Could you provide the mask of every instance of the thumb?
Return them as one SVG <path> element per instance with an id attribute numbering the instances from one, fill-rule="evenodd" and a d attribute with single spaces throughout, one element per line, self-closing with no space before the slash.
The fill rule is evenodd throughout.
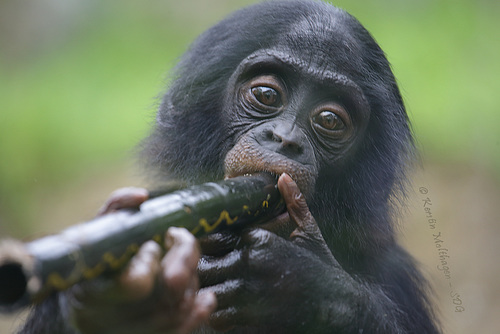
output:
<path id="1" fill-rule="evenodd" d="M 291 221 L 296 225 L 296 229 L 292 232 L 291 237 L 298 237 L 315 238 L 319 237 L 322 239 L 321 233 L 317 224 L 309 209 L 304 196 L 296 184 L 288 174 L 283 173 L 278 180 L 278 188 L 285 202 Z"/>
<path id="2" fill-rule="evenodd" d="M 337 263 L 324 239 L 315 219 L 309 209 L 304 196 L 296 184 L 289 175 L 284 173 L 278 180 L 278 188 L 285 202 L 291 222 L 297 226 L 290 235 L 290 239 L 299 246 L 311 250 L 322 258 L 325 262 L 335 264 Z"/>

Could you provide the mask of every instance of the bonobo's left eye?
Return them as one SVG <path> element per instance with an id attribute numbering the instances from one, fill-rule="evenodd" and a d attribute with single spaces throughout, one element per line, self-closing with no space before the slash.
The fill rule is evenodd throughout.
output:
<path id="1" fill-rule="evenodd" d="M 350 124 L 350 119 L 349 115 L 345 109 L 341 106 L 337 104 L 330 104 L 326 105 L 323 105 L 318 108 L 312 113 L 311 120 L 314 129 L 320 133 L 327 135 L 337 135 L 345 132 L 343 130 L 347 130 Z"/>
<path id="2" fill-rule="evenodd" d="M 341 118 L 333 112 L 325 110 L 313 116 L 313 122 L 317 125 L 325 129 L 325 130 L 329 130 L 333 131 L 342 130 L 345 128 L 345 125 Z"/>

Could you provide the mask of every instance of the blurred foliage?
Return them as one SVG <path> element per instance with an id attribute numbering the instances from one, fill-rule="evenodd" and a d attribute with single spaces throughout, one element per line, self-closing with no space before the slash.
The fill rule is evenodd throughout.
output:
<path id="1" fill-rule="evenodd" d="M 5 0 L 0 3 L 0 233 L 7 230 L 6 225 L 16 223 L 20 231 L 36 218 L 36 200 L 49 188 L 55 188 L 88 172 L 112 165 L 119 166 L 131 156 L 134 147 L 146 133 L 154 117 L 157 96 L 164 88 L 169 70 L 195 36 L 230 12 L 252 1 L 213 0 L 159 1 L 36 0 L 26 1 Z M 496 95 L 500 88 L 499 2 L 486 0 L 404 0 L 354 1 L 340 0 L 334 3 L 347 10 L 359 19 L 376 38 L 388 55 L 403 92 L 419 143 L 425 155 L 439 160 L 477 165 L 500 173 L 499 103 Z"/>
<path id="2" fill-rule="evenodd" d="M 367 11 L 360 7 L 357 16 L 374 35 L 388 55 L 401 88 L 420 146 L 424 153 L 432 158 L 450 162 L 474 164 L 483 168 L 494 170 L 500 176 L 500 103 L 496 95 L 500 87 L 500 25 L 497 18 L 500 13 L 500 3 L 495 1 L 481 0 L 438 1 L 425 0 L 421 1 L 385 1 Z M 385 19 L 379 19 L 385 13 Z"/>

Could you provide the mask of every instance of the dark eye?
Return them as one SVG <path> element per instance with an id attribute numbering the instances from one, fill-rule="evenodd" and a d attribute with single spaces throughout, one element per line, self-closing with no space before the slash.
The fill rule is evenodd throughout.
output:
<path id="1" fill-rule="evenodd" d="M 251 91 L 256 100 L 263 104 L 264 105 L 274 107 L 280 107 L 282 104 L 281 98 L 279 93 L 274 89 L 270 87 L 262 86 L 252 87 Z"/>
<path id="2" fill-rule="evenodd" d="M 314 115 L 312 119 L 314 123 L 320 126 L 320 127 L 329 131 L 337 131 L 345 129 L 345 125 L 341 118 L 338 115 L 331 111 L 325 111 L 327 110 L 318 113 L 318 114 Z"/>

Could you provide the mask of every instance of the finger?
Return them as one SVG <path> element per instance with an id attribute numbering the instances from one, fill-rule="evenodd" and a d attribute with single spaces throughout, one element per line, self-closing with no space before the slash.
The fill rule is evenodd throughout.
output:
<path id="1" fill-rule="evenodd" d="M 247 246 L 251 246 L 251 250 L 255 251 L 258 250 L 263 249 L 267 251 L 269 250 L 269 245 L 274 243 L 278 236 L 273 233 L 267 230 L 259 228 L 255 228 L 247 231 L 242 236 L 242 244 Z"/>
<path id="2" fill-rule="evenodd" d="M 249 302 L 248 294 L 245 293 L 243 287 L 243 280 L 239 279 L 231 279 L 223 281 L 219 284 L 215 285 L 205 288 L 200 289 L 200 293 L 213 292 L 217 298 L 217 302 L 218 310 L 225 309 L 234 306 L 238 306 L 240 302 L 244 304 Z"/>
<path id="3" fill-rule="evenodd" d="M 200 255 L 199 247 L 196 240 L 193 235 L 189 233 L 186 229 L 173 227 L 168 229 L 165 240 L 168 251 L 161 263 L 162 269 L 162 285 L 169 291 L 168 298 L 174 301 L 183 301 L 185 293 L 190 293 L 194 294 L 194 286 L 197 286 L 197 274 L 196 270 Z M 193 284 L 193 279 L 196 279 L 196 284 Z"/>
<path id="4" fill-rule="evenodd" d="M 239 241 L 240 237 L 230 232 L 221 232 L 205 236 L 199 240 L 202 254 L 206 255 L 215 256 L 221 256 L 231 251 L 235 248 Z"/>
<path id="5" fill-rule="evenodd" d="M 209 291 L 208 291 L 198 293 L 195 299 L 191 312 L 187 318 L 182 324 L 180 328 L 178 329 L 178 333 L 189 333 L 193 330 L 198 327 L 202 324 L 208 321 L 211 314 L 216 310 L 217 304 L 217 300 L 214 293 Z"/>
<path id="6" fill-rule="evenodd" d="M 198 273 L 202 287 L 214 285 L 234 276 L 240 274 L 243 269 L 241 263 L 241 251 L 236 250 L 221 257 L 207 257 L 205 256 L 201 258 L 198 264 Z"/>
<path id="7" fill-rule="evenodd" d="M 300 246 L 311 250 L 320 255 L 325 262 L 333 264 L 337 263 L 323 237 L 321 231 L 309 209 L 305 198 L 298 187 L 296 183 L 292 180 L 290 176 L 284 173 L 280 177 L 278 181 L 278 187 L 284 199 L 290 218 L 297 226 L 290 235 L 290 239 L 296 244 Z"/>
<path id="8" fill-rule="evenodd" d="M 217 331 L 226 332 L 234 328 L 237 323 L 238 325 L 237 319 L 239 310 L 235 307 L 231 307 L 224 309 L 220 310 L 216 310 L 210 317 L 209 322 L 210 326 Z"/>
<path id="9" fill-rule="evenodd" d="M 104 205 L 98 210 L 97 216 L 101 216 L 108 213 L 118 210 L 123 209 L 130 209 L 137 208 L 145 201 L 149 198 L 149 194 L 147 190 L 143 188 L 127 187 L 129 188 L 122 188 L 117 190 L 112 193 Z"/>
<path id="10" fill-rule="evenodd" d="M 118 279 L 118 286 L 122 293 L 119 294 L 119 298 L 125 301 L 140 300 L 150 296 L 154 289 L 160 270 L 160 262 L 162 251 L 160 246 L 157 243 L 150 241 L 144 244 L 136 255 L 131 260 L 124 271 Z"/>
<path id="11" fill-rule="evenodd" d="M 283 173 L 278 180 L 278 188 L 285 202 L 290 219 L 294 222 L 297 228 L 291 233 L 297 237 L 301 234 L 305 234 L 315 238 L 321 235 L 320 231 L 312 215 L 309 210 L 307 203 L 304 196 L 296 184 L 288 174 Z"/>

